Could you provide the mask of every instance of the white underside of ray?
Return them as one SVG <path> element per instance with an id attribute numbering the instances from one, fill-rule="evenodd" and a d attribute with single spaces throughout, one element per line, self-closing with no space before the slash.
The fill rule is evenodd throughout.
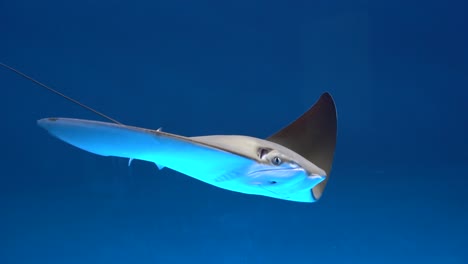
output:
<path id="1" fill-rule="evenodd" d="M 253 161 L 245 157 L 207 146 L 195 143 L 188 138 L 159 131 L 101 122 L 76 119 L 61 118 L 57 119 L 41 119 L 37 123 L 54 136 L 74 146 L 92 153 L 104 156 L 111 156 L 155 162 L 160 168 L 165 167 L 169 168 L 215 186 L 233 191 L 251 194 L 272 194 L 257 188 L 253 188 L 242 183 L 242 170 L 255 165 Z"/>

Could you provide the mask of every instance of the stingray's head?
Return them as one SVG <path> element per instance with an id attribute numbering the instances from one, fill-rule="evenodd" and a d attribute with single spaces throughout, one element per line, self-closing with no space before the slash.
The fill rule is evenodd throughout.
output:
<path id="1" fill-rule="evenodd" d="M 282 199 L 306 202 L 313 202 L 314 200 L 310 190 L 316 185 L 323 181 L 326 177 L 326 173 L 311 162 L 300 156 L 296 153 L 285 148 L 273 148 L 259 147 L 257 153 L 257 162 L 250 168 L 246 179 L 248 184 L 252 187 L 258 187 L 261 194 L 268 196 Z"/>
<path id="2" fill-rule="evenodd" d="M 202 143 L 216 148 L 221 153 L 229 153 L 226 165 L 221 166 L 222 169 L 229 169 L 214 179 L 213 184 L 219 187 L 243 193 L 261 195 L 281 199 L 302 202 L 314 202 L 317 200 L 312 193 L 312 189 L 318 184 L 325 180 L 327 176 L 326 172 L 307 159 L 292 150 L 274 142 L 266 140 L 244 136 L 238 136 L 234 135 L 228 136 L 214 135 L 216 136 L 193 137 L 192 139 Z M 217 160 L 215 164 L 220 166 Z"/>

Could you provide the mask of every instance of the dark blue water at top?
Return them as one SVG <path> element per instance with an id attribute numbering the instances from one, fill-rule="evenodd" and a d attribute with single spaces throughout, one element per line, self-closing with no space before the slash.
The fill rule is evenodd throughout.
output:
<path id="1" fill-rule="evenodd" d="M 338 142 L 332 175 L 323 198 L 316 204 L 302 204 L 224 191 L 168 170 L 158 171 L 153 164 L 136 161 L 128 168 L 127 160 L 93 155 L 72 147 L 51 137 L 36 125 L 36 119 L 53 116 L 100 119 L 82 109 L 5 70 L 0 70 L 1 103 L 0 244 L 0 263 L 468 263 L 467 143 L 468 121 L 468 45 L 466 5 L 463 1 L 212 1 L 36 1 L 0 1 L 0 60 L 125 123 L 189 136 L 213 134 L 241 134 L 264 138 L 273 133 L 303 113 L 326 90 L 334 96 L 338 110 Z"/>

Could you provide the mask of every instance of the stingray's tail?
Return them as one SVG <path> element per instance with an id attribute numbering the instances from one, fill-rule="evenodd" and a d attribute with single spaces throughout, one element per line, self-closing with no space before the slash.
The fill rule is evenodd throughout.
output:
<path id="1" fill-rule="evenodd" d="M 337 117 L 335 104 L 332 97 L 329 93 L 324 93 L 314 105 L 300 117 L 290 124 L 278 132 L 268 138 L 267 140 L 280 144 L 298 153 L 325 171 L 327 175 L 326 179 L 312 189 L 312 193 L 314 200 L 318 200 L 322 195 L 330 175 L 335 150 L 337 133 Z"/>

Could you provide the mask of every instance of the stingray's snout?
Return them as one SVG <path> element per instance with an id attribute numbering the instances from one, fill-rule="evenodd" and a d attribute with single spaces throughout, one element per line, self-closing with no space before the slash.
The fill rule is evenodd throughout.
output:
<path id="1" fill-rule="evenodd" d="M 314 187 L 318 184 L 322 182 L 327 178 L 325 177 L 327 176 L 318 174 L 312 173 L 314 174 L 308 174 L 303 182 L 300 184 L 302 188 L 308 189 L 309 190 Z"/>
<path id="2" fill-rule="evenodd" d="M 313 163 L 308 166 L 307 174 L 307 178 L 312 179 L 317 179 L 317 177 L 323 178 L 324 180 L 327 176 L 327 174 L 325 171 L 314 164 Z"/>
<path id="3" fill-rule="evenodd" d="M 316 180 L 322 181 L 326 179 L 326 175 L 325 175 L 311 174 L 313 175 L 308 175 L 307 178 L 309 180 L 318 181 Z"/>

